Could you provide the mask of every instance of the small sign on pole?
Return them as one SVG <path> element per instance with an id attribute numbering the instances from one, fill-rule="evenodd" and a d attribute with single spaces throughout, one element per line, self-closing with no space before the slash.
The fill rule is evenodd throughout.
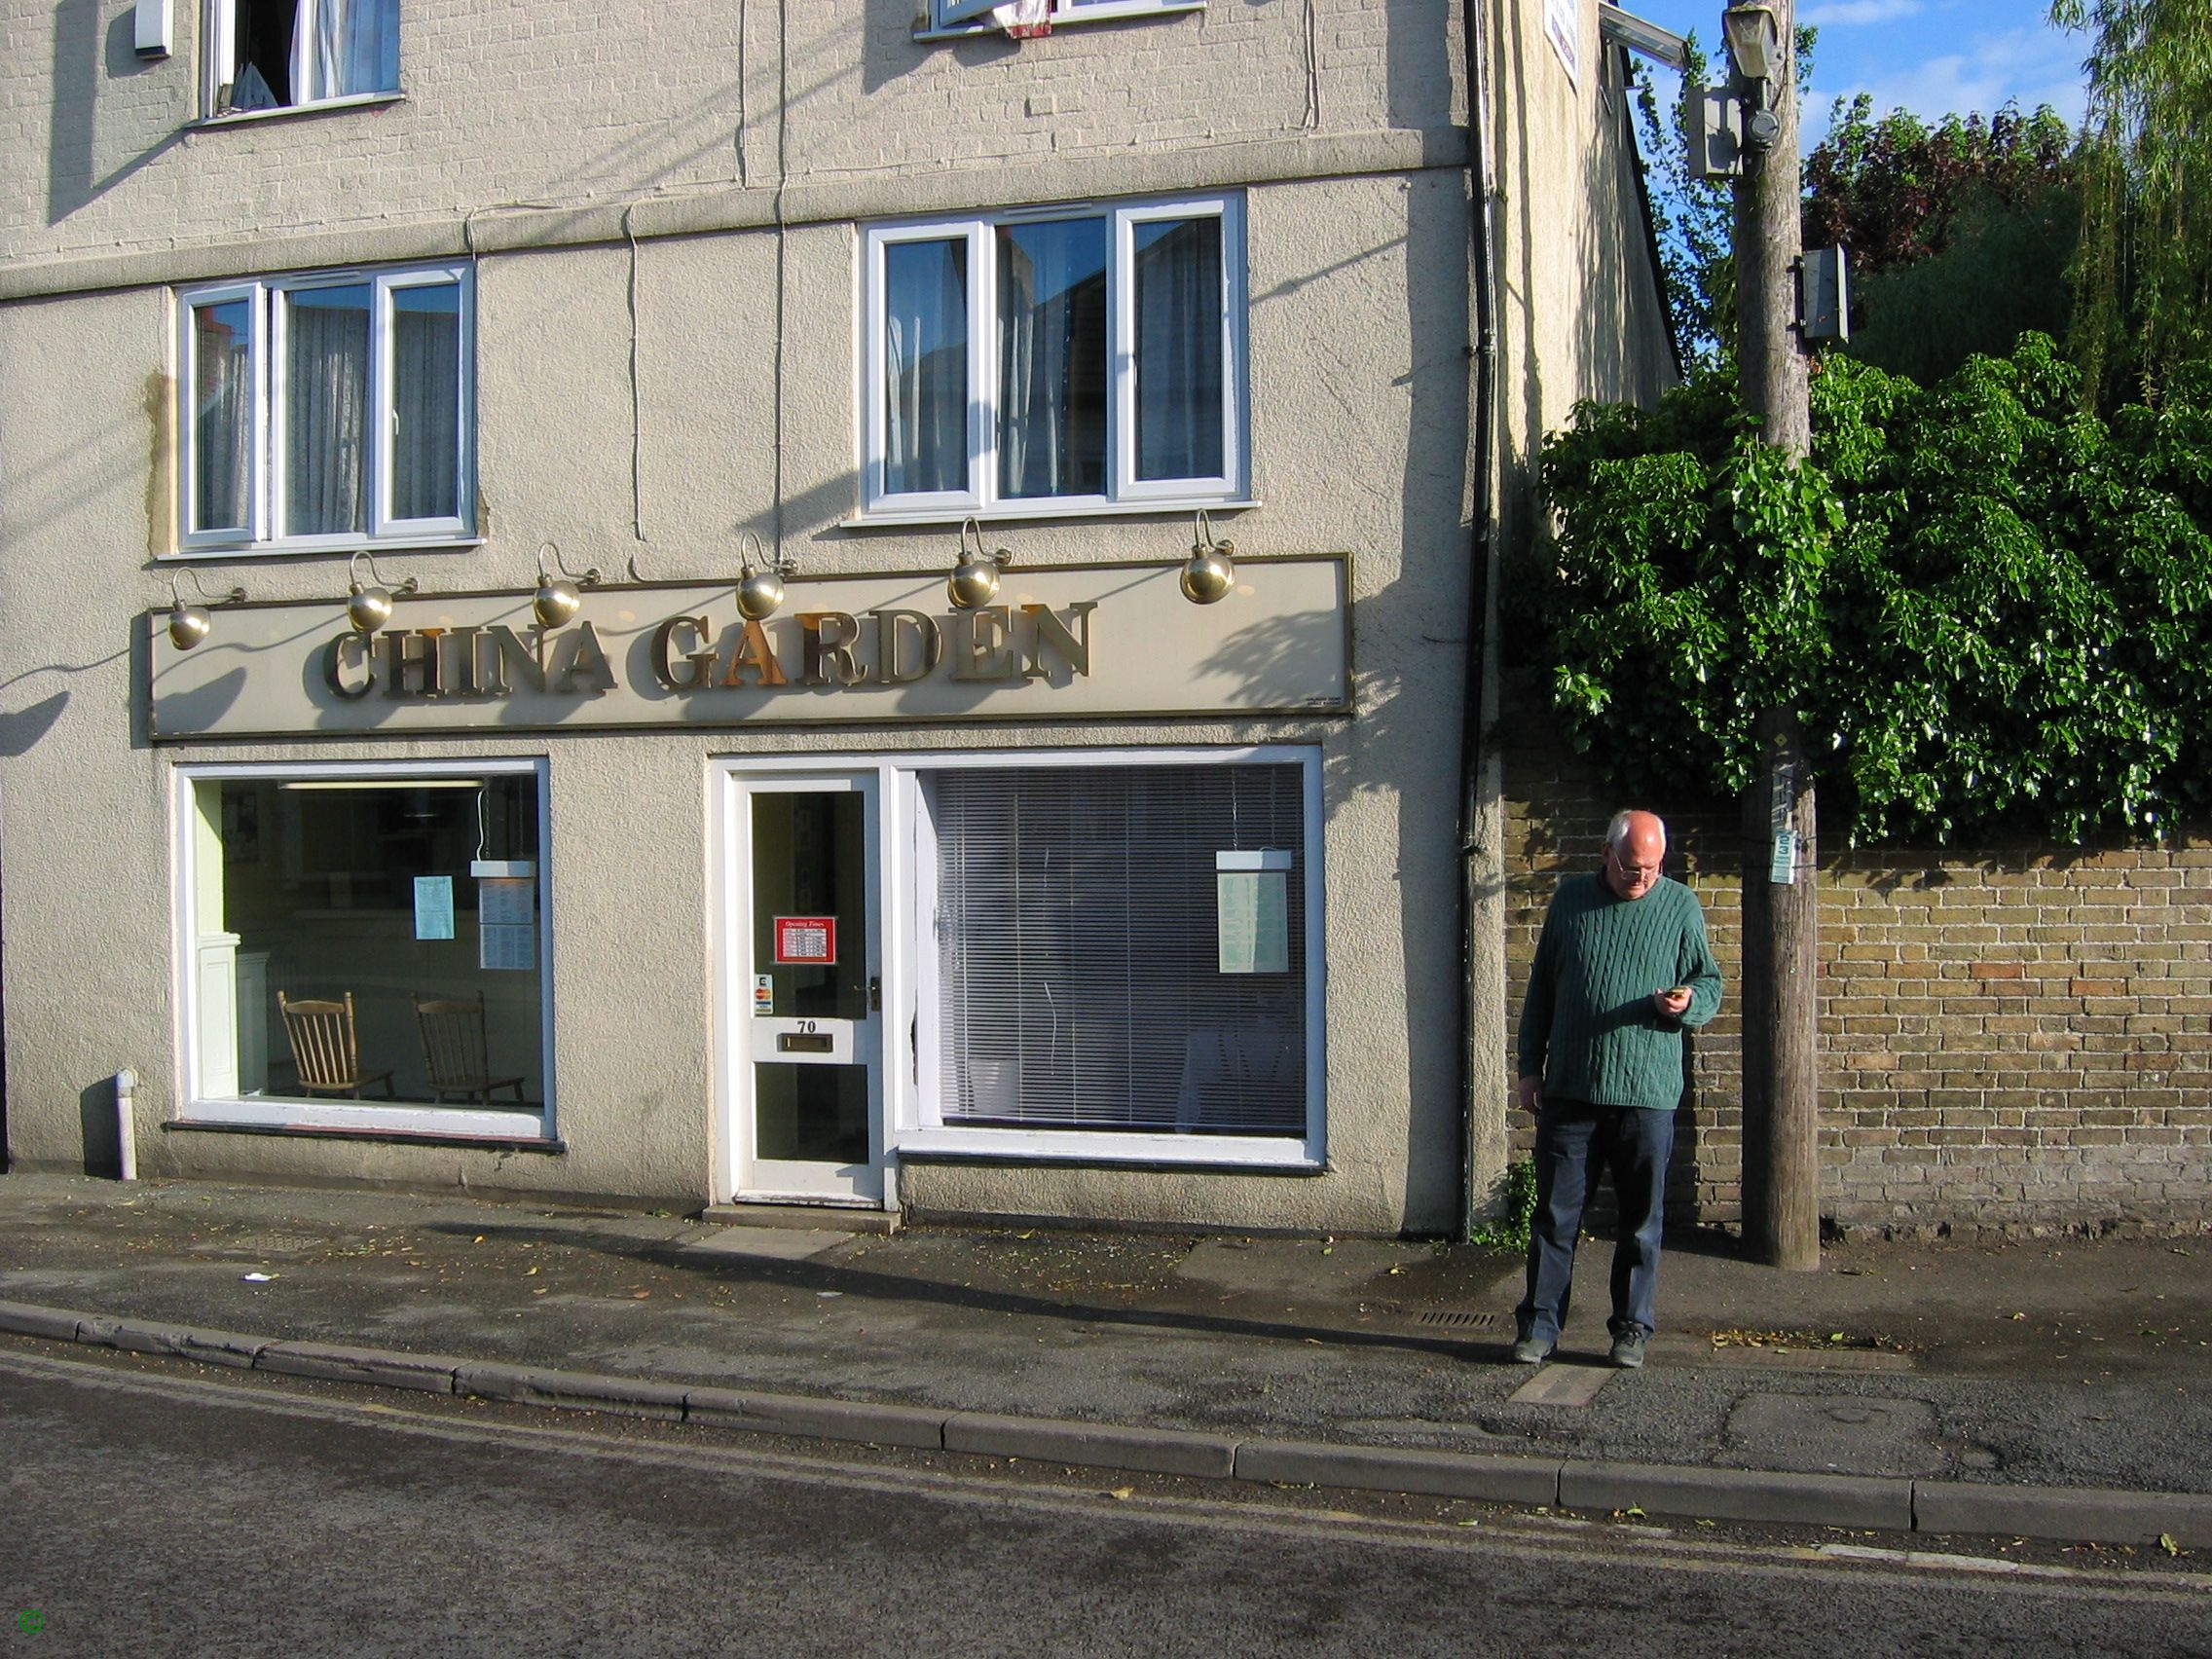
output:
<path id="1" fill-rule="evenodd" d="M 1848 248 L 1838 245 L 1805 250 L 1799 264 L 1799 328 L 1805 341 L 1849 341 Z"/>

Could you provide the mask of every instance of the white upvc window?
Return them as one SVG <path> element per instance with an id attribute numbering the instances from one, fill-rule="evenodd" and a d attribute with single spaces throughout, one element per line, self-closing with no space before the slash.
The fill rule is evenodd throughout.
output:
<path id="1" fill-rule="evenodd" d="M 1202 10 L 1205 0 L 931 0 L 928 28 L 920 31 L 922 35 L 981 33 L 1000 29 L 1039 33 L 1077 23 Z"/>
<path id="2" fill-rule="evenodd" d="M 472 283 L 465 264 L 390 271 L 323 273 L 189 287 L 180 293 L 180 546 L 185 550 L 344 551 L 391 542 L 412 544 L 465 539 L 474 532 Z"/>
<path id="3" fill-rule="evenodd" d="M 399 86 L 399 0 L 208 0 L 207 107 L 214 116 L 240 115 L 397 93 Z"/>
<path id="4" fill-rule="evenodd" d="M 1226 504 L 1245 498 L 1249 465 L 1245 394 L 1246 289 L 1242 197 L 1225 194 L 1100 205 L 1079 204 L 870 227 L 864 236 L 863 515 L 871 519 L 936 519 L 987 512 L 993 518 Z"/>

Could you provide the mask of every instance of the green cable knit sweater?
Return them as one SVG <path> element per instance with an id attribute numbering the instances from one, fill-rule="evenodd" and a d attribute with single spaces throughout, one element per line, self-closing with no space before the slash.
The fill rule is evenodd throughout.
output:
<path id="1" fill-rule="evenodd" d="M 1709 948 L 1702 907 L 1690 889 L 1664 876 L 1639 900 L 1623 900 L 1596 873 L 1569 876 L 1560 886 L 1545 916 L 1519 1026 L 1518 1074 L 1543 1077 L 1545 1096 L 1655 1110 L 1676 1110 L 1684 1089 L 1682 1031 L 1710 1022 L 1720 1004 L 1721 977 Z M 1652 993 L 1679 984 L 1692 987 L 1690 1006 L 1679 1019 L 1661 1014 L 1651 1002 Z"/>

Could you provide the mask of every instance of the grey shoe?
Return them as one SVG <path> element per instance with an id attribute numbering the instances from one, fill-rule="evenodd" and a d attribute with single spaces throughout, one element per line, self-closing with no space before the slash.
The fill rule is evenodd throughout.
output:
<path id="1" fill-rule="evenodd" d="M 1526 1365 L 1539 1365 L 1550 1357 L 1554 1345 L 1542 1342 L 1532 1337 L 1523 1337 L 1513 1345 L 1510 1356 L 1513 1362 Z"/>
<path id="2" fill-rule="evenodd" d="M 1641 1368 L 1644 1364 L 1648 1335 L 1637 1326 L 1615 1335 L 1609 1352 L 1609 1363 L 1617 1368 L 1632 1369 Z"/>

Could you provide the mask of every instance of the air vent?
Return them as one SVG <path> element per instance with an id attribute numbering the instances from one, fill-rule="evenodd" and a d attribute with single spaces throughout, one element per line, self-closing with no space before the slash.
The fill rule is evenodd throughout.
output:
<path id="1" fill-rule="evenodd" d="M 1493 1329 L 1497 1327 L 1501 1315 L 1489 1311 L 1472 1311 L 1454 1309 L 1431 1309 L 1418 1313 L 1416 1323 L 1426 1326 L 1438 1326 L 1458 1329 Z"/>

